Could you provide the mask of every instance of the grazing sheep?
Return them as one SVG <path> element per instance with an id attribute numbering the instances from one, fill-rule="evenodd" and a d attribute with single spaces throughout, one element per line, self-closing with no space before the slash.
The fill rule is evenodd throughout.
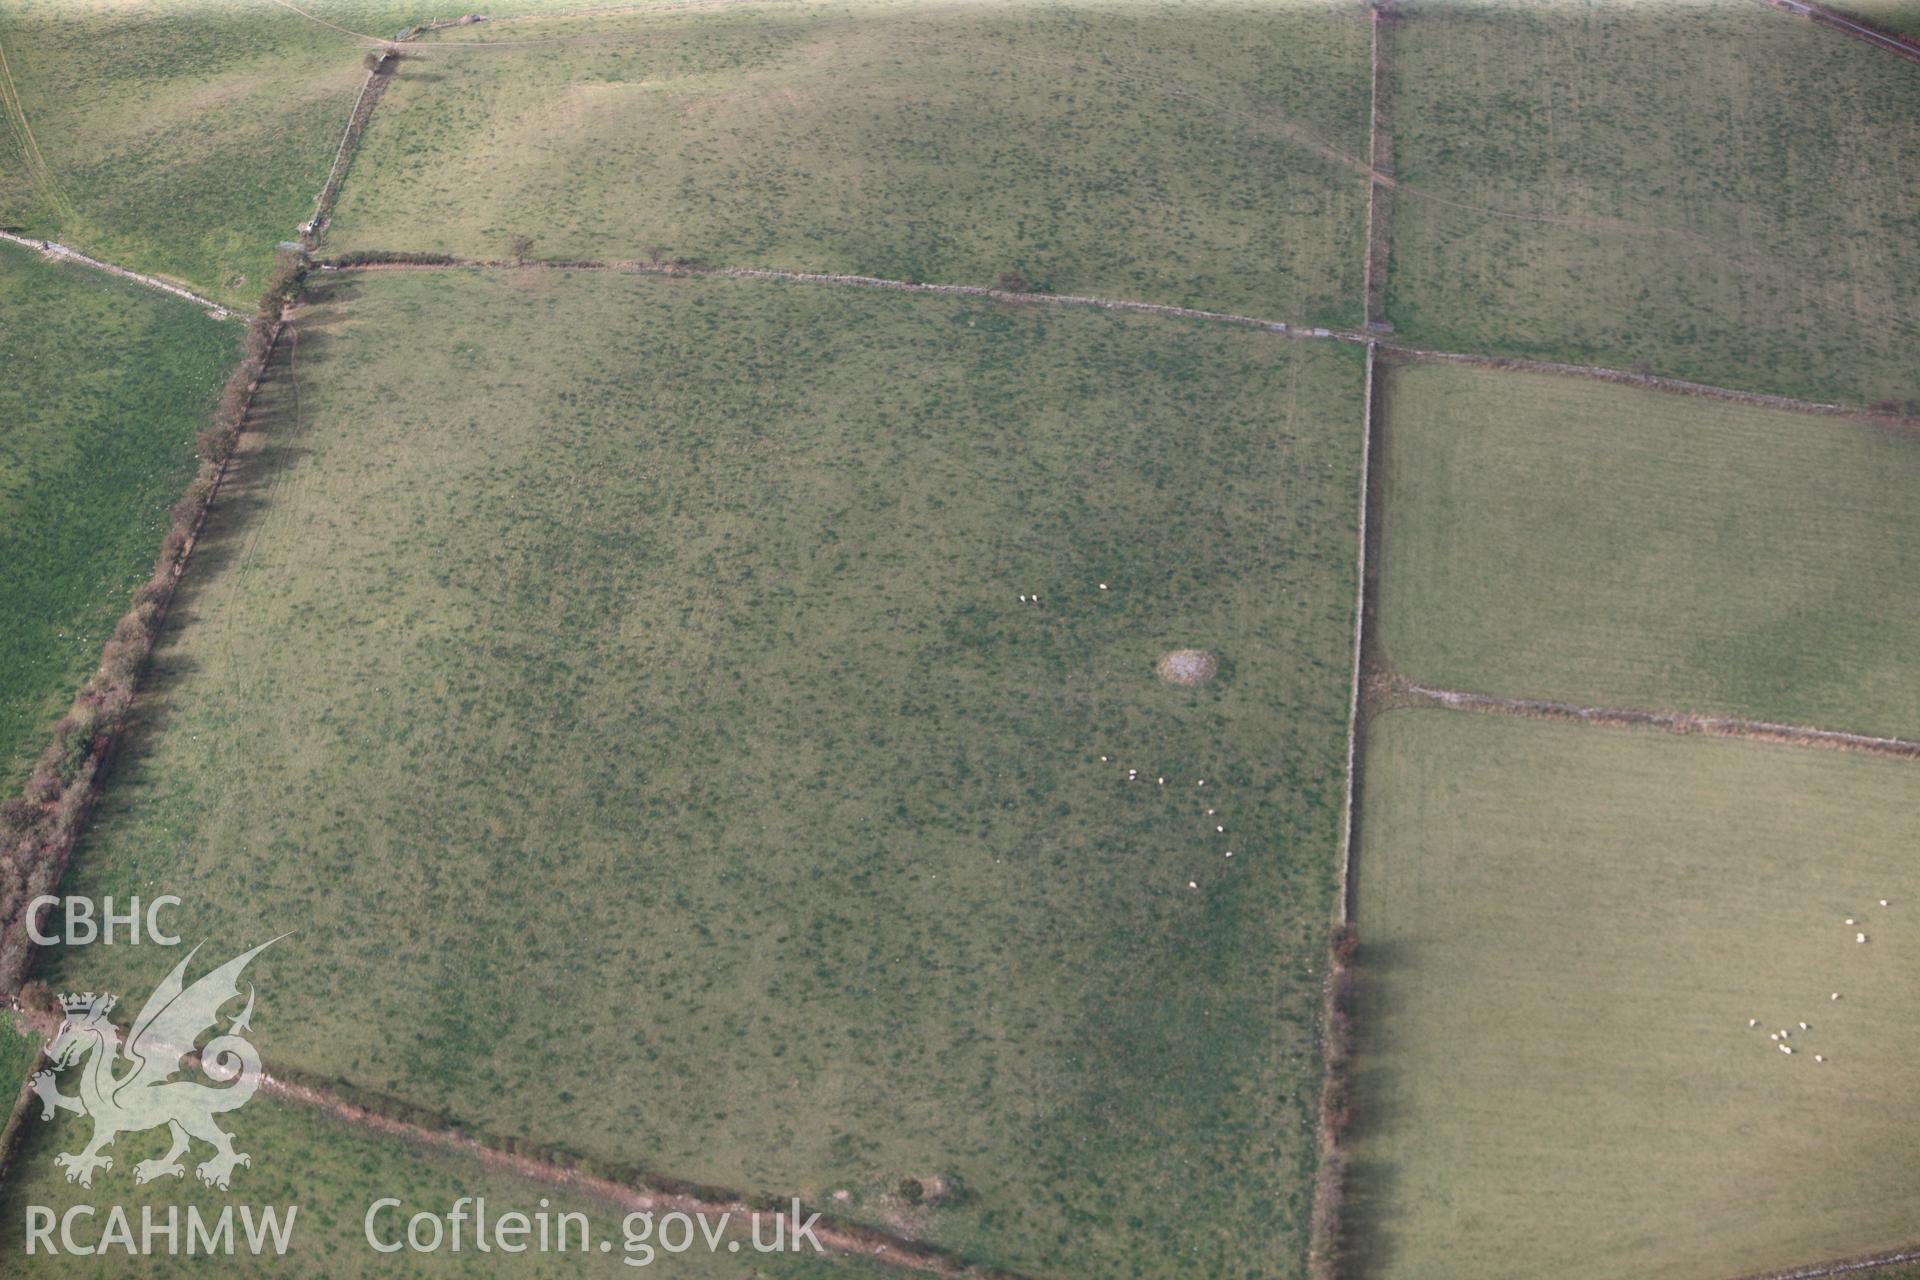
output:
<path id="1" fill-rule="evenodd" d="M 1856 919 L 1850 917 L 1845 919 L 1844 923 L 1849 926 L 1852 926 L 1856 924 Z"/>
<path id="2" fill-rule="evenodd" d="M 1838 1001 L 1842 999 L 1841 993 L 1835 991 L 1831 996 L 1831 1001 Z"/>
<path id="3" fill-rule="evenodd" d="M 1818 1063 L 1824 1063 L 1824 1056 L 1819 1054 L 1814 1054 L 1814 1060 Z"/>
<path id="4" fill-rule="evenodd" d="M 1885 899 L 1879 899 L 1879 906 L 1885 907 L 1889 906 L 1889 900 Z"/>
<path id="5" fill-rule="evenodd" d="M 1197 889 L 1198 887 L 1197 882 L 1190 880 L 1189 883 L 1189 889 Z"/>
<path id="6" fill-rule="evenodd" d="M 1205 784 L 1205 779 L 1196 780 L 1196 786 L 1200 786 L 1203 787 Z"/>
<path id="7" fill-rule="evenodd" d="M 1782 1052 L 1789 1055 L 1793 1053 L 1792 1047 L 1784 1044 L 1780 1046 Z"/>
<path id="8" fill-rule="evenodd" d="M 1802 1021 L 1797 1024 L 1801 1030 L 1806 1030 L 1810 1029 L 1809 1025 L 1806 1021 Z"/>
<path id="9" fill-rule="evenodd" d="M 1749 1023 L 1749 1028 L 1757 1027 L 1757 1019 L 1750 1018 Z"/>
<path id="10" fill-rule="evenodd" d="M 1863 944 L 1868 941 L 1867 935 L 1863 932 L 1858 932 L 1856 935 L 1856 942 Z"/>
<path id="11" fill-rule="evenodd" d="M 1232 858 L 1234 855 L 1233 851 L 1230 850 L 1225 853 L 1225 858 Z"/>
<path id="12" fill-rule="evenodd" d="M 1224 826 L 1216 824 L 1216 833 L 1224 833 Z"/>
<path id="13" fill-rule="evenodd" d="M 1108 585 L 1103 582 L 1098 584 L 1099 589 L 1103 591 L 1108 590 Z"/>
<path id="14" fill-rule="evenodd" d="M 1776 1032 L 1777 1033 L 1770 1033 L 1770 1039 L 1771 1039 L 1777 1042 L 1780 1040 L 1780 1034 Z"/>

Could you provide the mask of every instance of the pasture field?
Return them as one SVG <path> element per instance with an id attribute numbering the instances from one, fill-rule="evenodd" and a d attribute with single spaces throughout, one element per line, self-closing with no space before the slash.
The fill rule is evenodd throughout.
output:
<path id="1" fill-rule="evenodd" d="M 741 1191 L 799 1194 L 997 1264 L 1045 1276 L 1215 1276 L 1294 1269 L 1304 1248 L 1318 1082 L 1317 969 L 1332 905 L 1355 558 L 1360 352 L 1217 325 L 817 286 L 533 270 L 322 275 L 262 401 L 263 423 L 185 578 L 128 746 L 68 879 L 72 893 L 179 893 L 179 933 L 230 947 L 298 928 L 257 962 L 265 1055 L 447 1112 L 476 1132 L 541 1141 Z M 136 949 L 96 947 L 46 959 L 56 986 L 135 986 Z M 1161 683 L 1155 660 L 1185 645 L 1216 653 L 1219 674 L 1196 688 Z M 904 1178 L 947 1188 L 938 1208 L 902 1202 Z"/>
<path id="2" fill-rule="evenodd" d="M 350 110 L 365 77 L 359 40 L 271 3 L 179 3 L 166 0 L 0 0 L 0 48 L 11 71 L 11 127 L 0 132 L 0 223 L 181 283 L 230 304 L 247 305 L 258 296 L 277 242 L 294 238 L 332 164 Z M 388 5 L 312 7 L 390 33 L 400 25 Z M 38 164 L 19 164 L 22 121 L 34 140 Z"/>
<path id="3" fill-rule="evenodd" d="M 1423 709 L 1387 713 L 1370 727 L 1357 916 L 1363 922 L 1353 1199 L 1357 1272 L 1370 1277 L 1703 1280 L 1891 1249 L 1920 1237 L 1920 1175 L 1910 1137 L 1920 1126 L 1920 878 L 1911 856 L 1920 832 L 1912 763 L 1848 753 Z"/>
<path id="4" fill-rule="evenodd" d="M 0 243 L 0 483 L 0 707 L 0 789 L 15 792 L 45 740 L 48 728 L 100 657 L 101 647 L 153 562 L 172 505 L 195 470 L 194 434 L 206 425 L 224 376 L 236 353 L 237 328 L 209 318 L 193 305 L 80 267 L 48 263 L 33 251 Z"/>
<path id="5" fill-rule="evenodd" d="M 415 249 L 504 258 L 515 234 L 532 235 L 538 256 L 627 260 L 659 255 L 729 264 L 984 284 L 1013 269 L 1038 288 L 1245 311 L 1269 317 L 1357 325 L 1364 215 L 1369 32 L 1359 4 L 1265 6 L 1237 2 L 1030 5 L 990 3 L 835 3 L 796 7 L 746 4 L 449 29 L 429 35 L 396 76 L 365 137 L 328 242 L 331 249 Z"/>
<path id="6" fill-rule="evenodd" d="M 130 1172 L 138 1161 L 162 1157 L 168 1145 L 164 1129 L 116 1138 L 113 1170 L 96 1173 L 91 1189 L 67 1183 L 53 1156 L 80 1149 L 91 1129 L 89 1120 L 64 1115 L 50 1124 L 30 1115 L 25 1140 L 0 1188 L 0 1242 L 11 1276 L 60 1279 L 201 1276 L 330 1280 L 360 1276 L 394 1280 L 410 1277 L 512 1276 L 543 1280 L 554 1277 L 634 1275 L 682 1280 L 871 1280 L 892 1272 L 831 1257 L 755 1254 L 745 1242 L 738 1253 L 709 1254 L 702 1245 L 676 1256 L 660 1252 L 644 1267 L 625 1264 L 625 1207 L 514 1176 L 470 1157 L 366 1132 L 312 1110 L 262 1096 L 219 1121 L 254 1162 L 236 1171 L 230 1193 L 204 1188 L 189 1165 L 183 1179 L 162 1178 L 135 1189 Z M 244 1241 L 237 1207 L 299 1206 L 285 1256 L 188 1257 L 168 1255 L 161 1235 L 157 1251 L 134 1262 L 119 1248 L 91 1258 L 26 1250 L 27 1209 L 30 1205 L 50 1207 L 59 1216 L 75 1205 L 92 1205 L 97 1217 L 76 1220 L 75 1235 L 84 1242 L 100 1238 L 111 1205 L 124 1207 L 137 1234 L 144 1205 L 164 1224 L 169 1206 L 178 1209 L 183 1254 L 189 1205 L 211 1226 L 223 1209 L 235 1207 L 234 1235 Z M 471 1219 L 464 1229 L 462 1251 L 380 1253 L 366 1243 L 366 1213 L 377 1198 L 397 1197 L 403 1205 L 383 1210 L 374 1225 L 383 1244 L 404 1238 L 407 1219 L 420 1211 L 442 1216 L 462 1196 L 484 1197 L 490 1221 L 511 1210 L 533 1215 L 585 1214 L 593 1247 L 587 1251 L 483 1255 L 474 1249 Z M 191 1161 L 203 1160 L 210 1149 L 196 1145 Z M 597 1251 L 601 1238 L 613 1242 L 609 1253 Z M 63 1091 L 77 1087 L 63 1075 Z"/>
<path id="7" fill-rule="evenodd" d="M 1913 63 L 1749 0 L 1621 5 L 1550 2 L 1444 3 L 1408 0 L 1391 31 L 1398 192 L 1393 209 L 1388 314 L 1402 337 L 1419 345 L 1651 371 L 1720 385 L 1856 403 L 1920 399 L 1912 354 L 1920 328 L 1910 305 L 1920 274 L 1920 81 Z"/>
<path id="8" fill-rule="evenodd" d="M 1415 681 L 1461 689 L 1594 705 L 1685 710 L 1906 737 L 1920 736 L 1920 688 L 1909 656 L 1920 638 L 1920 517 L 1910 497 L 1920 482 L 1920 434 L 1867 421 L 1818 417 L 1611 384 L 1451 365 L 1413 364 L 1385 371 L 1378 631 L 1381 656 Z"/>

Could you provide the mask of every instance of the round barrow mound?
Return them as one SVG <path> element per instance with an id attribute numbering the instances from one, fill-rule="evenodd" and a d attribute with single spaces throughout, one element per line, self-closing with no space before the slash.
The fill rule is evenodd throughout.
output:
<path id="1" fill-rule="evenodd" d="M 1203 683 L 1215 675 L 1218 666 L 1216 658 L 1206 651 L 1197 649 L 1182 649 L 1168 652 L 1157 663 L 1156 672 L 1163 680 L 1180 685 L 1197 685 Z"/>

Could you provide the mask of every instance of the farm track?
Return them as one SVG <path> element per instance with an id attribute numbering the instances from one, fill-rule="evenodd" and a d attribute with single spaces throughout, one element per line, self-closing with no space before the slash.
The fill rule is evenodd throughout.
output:
<path id="1" fill-rule="evenodd" d="M 0 240 L 35 250 L 60 261 L 70 261 L 126 279 L 150 288 L 168 293 L 201 306 L 224 320 L 236 314 L 229 308 L 181 286 L 116 265 L 55 243 L 0 231 Z"/>
<path id="2" fill-rule="evenodd" d="M 1436 688 L 1391 675 L 1383 681 L 1380 690 L 1387 705 L 1410 706 L 1424 705 L 1537 719 L 1560 720 L 1624 728 L 1655 728 L 1678 734 L 1693 734 L 1843 750 L 1910 759 L 1920 758 L 1920 741 L 1865 735 L 1843 731 L 1744 719 L 1655 710 L 1597 707 Z"/>
<path id="3" fill-rule="evenodd" d="M 77 213 L 53 177 L 33 134 L 4 49 L 0 46 L 0 114 L 5 114 L 16 139 L 30 177 L 39 186 L 61 216 L 69 220 L 77 219 Z"/>
<path id="4" fill-rule="evenodd" d="M 1819 24 L 1834 28 L 1863 41 L 1915 61 L 1920 61 L 1920 43 L 1865 22 L 1845 16 L 1810 0 L 1760 0 L 1764 4 L 1797 16 L 1804 16 Z M 1832 1274 L 1823 1272 L 1806 1274 Z"/>
<path id="5" fill-rule="evenodd" d="M 372 1133 L 470 1157 L 489 1169 L 589 1196 L 629 1210 L 701 1213 L 711 1218 L 726 1213 L 743 1222 L 755 1211 L 744 1194 L 717 1188 L 701 1188 L 707 1195 L 685 1190 L 664 1190 L 598 1177 L 560 1163 L 501 1151 L 458 1131 L 394 1119 L 339 1097 L 323 1088 L 276 1078 L 264 1070 L 259 1077 L 258 1092 Z M 834 1221 L 823 1211 L 813 1233 L 827 1252 L 860 1257 L 910 1271 L 956 1280 L 1020 1280 L 1013 1272 L 977 1268 L 940 1249 L 902 1235 Z M 20 1011 L 17 1019 L 51 1044 L 63 1021 L 54 1014 Z M 190 1068 L 198 1068 L 199 1053 L 190 1047 L 176 1050 Z M 660 1175 L 659 1183 L 677 1188 L 691 1185 Z M 29 1093 L 23 1092 L 19 1103 L 26 1106 Z M 791 1214 L 782 1214 L 797 1228 Z"/>

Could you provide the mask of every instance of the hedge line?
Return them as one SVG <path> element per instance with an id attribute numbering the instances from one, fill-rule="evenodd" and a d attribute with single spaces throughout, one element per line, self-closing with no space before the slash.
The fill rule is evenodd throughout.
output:
<path id="1" fill-rule="evenodd" d="M 138 588 L 102 652 L 101 660 L 55 728 L 21 794 L 0 803 L 0 993 L 17 993 L 30 971 L 34 952 L 27 934 L 26 907 L 33 899 L 56 890 L 132 704 L 136 683 L 158 634 L 190 548 L 215 493 L 279 331 L 282 307 L 299 292 L 308 266 L 304 254 L 282 253 L 243 338 L 241 359 L 223 387 L 211 424 L 197 435 L 198 471 L 171 513 L 170 523 L 150 577 Z"/>

